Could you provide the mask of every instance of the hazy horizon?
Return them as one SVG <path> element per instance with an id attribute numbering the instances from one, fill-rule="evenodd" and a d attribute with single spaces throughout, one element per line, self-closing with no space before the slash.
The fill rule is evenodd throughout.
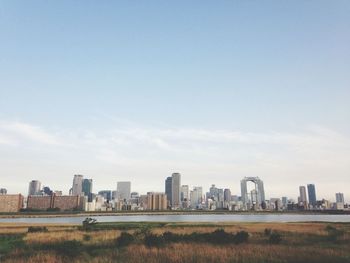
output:
<path id="1" fill-rule="evenodd" d="M 257 176 L 263 179 L 267 198 L 286 196 L 297 199 L 300 184 L 315 183 L 317 197 L 335 200 L 335 192 L 343 192 L 346 200 L 350 199 L 350 16 L 350 1 L 307 1 L 291 2 L 269 1 L 260 2 L 232 1 L 127 2 L 123 3 L 70 1 L 46 2 L 0 1 L 0 185 L 10 192 L 27 194 L 29 181 L 39 179 L 43 185 L 68 193 L 75 173 L 93 179 L 93 191 L 115 189 L 118 181 L 131 181 L 133 192 L 164 191 L 164 180 L 174 172 L 181 172 L 183 185 L 202 186 L 206 192 L 212 183 L 221 188 L 230 188 L 233 194 L 240 195 L 240 180 L 245 176 Z"/>

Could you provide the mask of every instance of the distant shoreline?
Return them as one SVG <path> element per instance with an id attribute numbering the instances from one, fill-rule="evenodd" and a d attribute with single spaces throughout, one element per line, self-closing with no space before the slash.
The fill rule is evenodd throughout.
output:
<path id="1" fill-rule="evenodd" d="M 319 211 L 285 211 L 281 212 L 271 211 L 228 211 L 222 210 L 214 211 L 198 210 L 193 211 L 127 211 L 105 212 L 76 212 L 72 211 L 62 212 L 30 212 L 8 213 L 1 213 L 0 218 L 34 218 L 69 217 L 86 217 L 109 216 L 128 216 L 151 215 L 206 215 L 210 214 L 217 215 L 223 214 L 232 215 L 273 215 L 293 214 L 302 215 L 350 215 L 350 211 L 335 210 Z"/>

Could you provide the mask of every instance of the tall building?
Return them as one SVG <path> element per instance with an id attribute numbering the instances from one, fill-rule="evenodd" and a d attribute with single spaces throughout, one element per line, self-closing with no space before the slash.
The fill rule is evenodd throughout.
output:
<path id="1" fill-rule="evenodd" d="M 72 195 L 81 195 L 83 194 L 82 189 L 83 175 L 74 175 L 72 189 Z"/>
<path id="2" fill-rule="evenodd" d="M 167 177 L 165 181 L 165 193 L 167 196 L 168 205 L 171 207 L 172 205 L 172 177 Z"/>
<path id="3" fill-rule="evenodd" d="M 193 191 L 192 189 L 190 198 L 191 202 L 191 207 L 194 208 L 199 208 L 201 206 L 203 199 L 203 191 L 202 187 L 193 187 Z"/>
<path id="4" fill-rule="evenodd" d="M 224 189 L 224 202 L 230 202 L 231 200 L 231 193 L 230 189 Z"/>
<path id="5" fill-rule="evenodd" d="M 112 194 L 111 190 L 103 190 L 101 191 L 100 192 L 99 190 L 98 195 L 103 196 L 105 200 L 110 201 L 112 200 Z"/>
<path id="6" fill-rule="evenodd" d="M 336 193 L 336 203 L 344 203 L 344 194 L 342 193 Z"/>
<path id="7" fill-rule="evenodd" d="M 151 193 L 147 193 L 147 203 L 148 201 L 147 208 L 149 210 L 166 210 L 167 208 L 167 197 L 165 193 L 159 193 L 149 192 Z"/>
<path id="8" fill-rule="evenodd" d="M 181 177 L 180 173 L 173 173 L 172 176 L 172 206 L 175 210 L 176 209 L 181 207 L 181 199 L 180 201 L 181 193 L 181 187 L 180 189 L 181 183 Z"/>
<path id="9" fill-rule="evenodd" d="M 41 186 L 41 182 L 37 180 L 32 180 L 29 184 L 28 196 L 29 195 L 35 195 L 40 194 Z"/>
<path id="10" fill-rule="evenodd" d="M 82 184 L 82 191 L 85 197 L 86 196 L 90 196 L 92 193 L 92 183 L 93 183 L 92 179 L 83 179 Z"/>
<path id="11" fill-rule="evenodd" d="M 308 209 L 306 208 L 308 207 L 307 202 L 306 190 L 305 186 L 300 186 L 299 189 L 300 196 L 299 197 L 299 201 L 304 208 L 304 209 Z"/>
<path id="12" fill-rule="evenodd" d="M 262 180 L 258 177 L 246 177 L 241 180 L 241 197 L 243 204 L 244 209 L 259 209 L 264 207 L 265 203 L 265 198 L 264 185 Z M 254 189 L 249 193 L 248 194 L 247 186 L 247 182 L 253 182 L 254 184 Z"/>
<path id="13" fill-rule="evenodd" d="M 313 184 L 308 184 L 307 186 L 308 192 L 309 204 L 312 205 L 312 208 L 316 208 L 317 204 L 316 195 L 315 185 Z"/>
<path id="14" fill-rule="evenodd" d="M 122 200 L 127 201 L 130 199 L 131 189 L 131 182 L 127 181 L 122 181 L 124 182 L 117 182 L 117 196 L 118 200 Z"/>
<path id="15" fill-rule="evenodd" d="M 182 185 L 181 188 L 181 201 L 189 201 L 189 186 L 187 185 Z"/>
<path id="16" fill-rule="evenodd" d="M 0 194 L 3 195 L 7 194 L 7 189 L 3 188 L 0 188 Z"/>

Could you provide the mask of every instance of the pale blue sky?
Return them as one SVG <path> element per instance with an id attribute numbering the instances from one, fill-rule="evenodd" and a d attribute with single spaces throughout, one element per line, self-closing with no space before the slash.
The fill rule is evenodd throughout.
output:
<path id="1" fill-rule="evenodd" d="M 245 175 L 261 177 L 265 182 L 269 197 L 279 196 L 285 193 L 296 198 L 299 184 L 314 183 L 325 197 L 333 198 L 336 191 L 346 192 L 350 185 L 350 1 L 127 1 L 123 2 L 103 1 L 12 1 L 0 1 L 0 185 L 12 192 L 26 192 L 28 180 L 38 179 L 56 189 L 68 190 L 74 173 L 82 173 L 94 179 L 95 189 L 110 188 L 119 180 L 130 179 L 137 191 L 162 190 L 165 177 L 175 170 L 183 173 L 183 183 L 206 187 L 215 182 L 219 187 L 230 187 L 234 193 L 239 194 L 239 180 Z M 14 177 L 20 178 L 18 182 L 9 182 Z"/>

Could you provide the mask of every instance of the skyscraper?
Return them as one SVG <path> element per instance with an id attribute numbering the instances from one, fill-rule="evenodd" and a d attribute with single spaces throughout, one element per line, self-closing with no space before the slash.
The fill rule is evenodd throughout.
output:
<path id="1" fill-rule="evenodd" d="M 307 201 L 306 190 L 305 186 L 300 186 L 299 189 L 300 196 L 299 197 L 299 201 L 302 205 L 305 208 L 303 209 L 307 209 L 308 205 L 307 207 Z"/>
<path id="2" fill-rule="evenodd" d="M 172 176 L 172 206 L 175 210 L 176 209 L 181 207 L 181 201 L 180 199 L 181 195 L 180 190 L 181 192 L 180 184 L 181 186 L 181 177 L 180 173 L 173 173 Z"/>
<path id="3" fill-rule="evenodd" d="M 166 210 L 167 208 L 167 197 L 165 193 L 158 193 L 150 192 L 148 193 L 147 194 L 147 203 L 148 201 L 147 208 L 149 210 Z"/>
<path id="4" fill-rule="evenodd" d="M 193 208 L 197 208 L 201 205 L 202 201 L 202 197 L 203 193 L 202 187 L 193 187 L 193 191 L 191 191 L 191 197 L 190 195 L 191 203 L 191 207 Z"/>
<path id="5" fill-rule="evenodd" d="M 187 185 L 182 185 L 181 188 L 181 201 L 188 201 L 189 199 L 189 186 Z"/>
<path id="6" fill-rule="evenodd" d="M 28 196 L 29 195 L 34 195 L 39 194 L 39 193 L 41 189 L 41 182 L 37 180 L 32 180 L 29 184 Z"/>
<path id="7" fill-rule="evenodd" d="M 118 200 L 123 200 L 128 201 L 130 199 L 131 189 L 131 182 L 127 181 L 122 181 L 124 182 L 117 182 L 117 196 Z"/>
<path id="8" fill-rule="evenodd" d="M 82 191 L 85 197 L 86 196 L 90 196 L 90 195 L 92 192 L 92 179 L 83 179 L 82 184 Z"/>
<path id="9" fill-rule="evenodd" d="M 308 184 L 307 186 L 308 192 L 309 204 L 312 205 L 312 208 L 316 208 L 317 204 L 316 195 L 315 185 L 313 184 Z"/>
<path id="10" fill-rule="evenodd" d="M 167 200 L 170 206 L 172 206 L 172 177 L 167 177 L 165 181 L 165 193 L 167 196 Z"/>
<path id="11" fill-rule="evenodd" d="M 344 203 L 344 194 L 342 193 L 336 193 L 336 203 Z"/>
<path id="12" fill-rule="evenodd" d="M 82 187 L 83 175 L 74 175 L 72 189 L 72 195 L 82 195 L 83 191 L 82 193 Z"/>

